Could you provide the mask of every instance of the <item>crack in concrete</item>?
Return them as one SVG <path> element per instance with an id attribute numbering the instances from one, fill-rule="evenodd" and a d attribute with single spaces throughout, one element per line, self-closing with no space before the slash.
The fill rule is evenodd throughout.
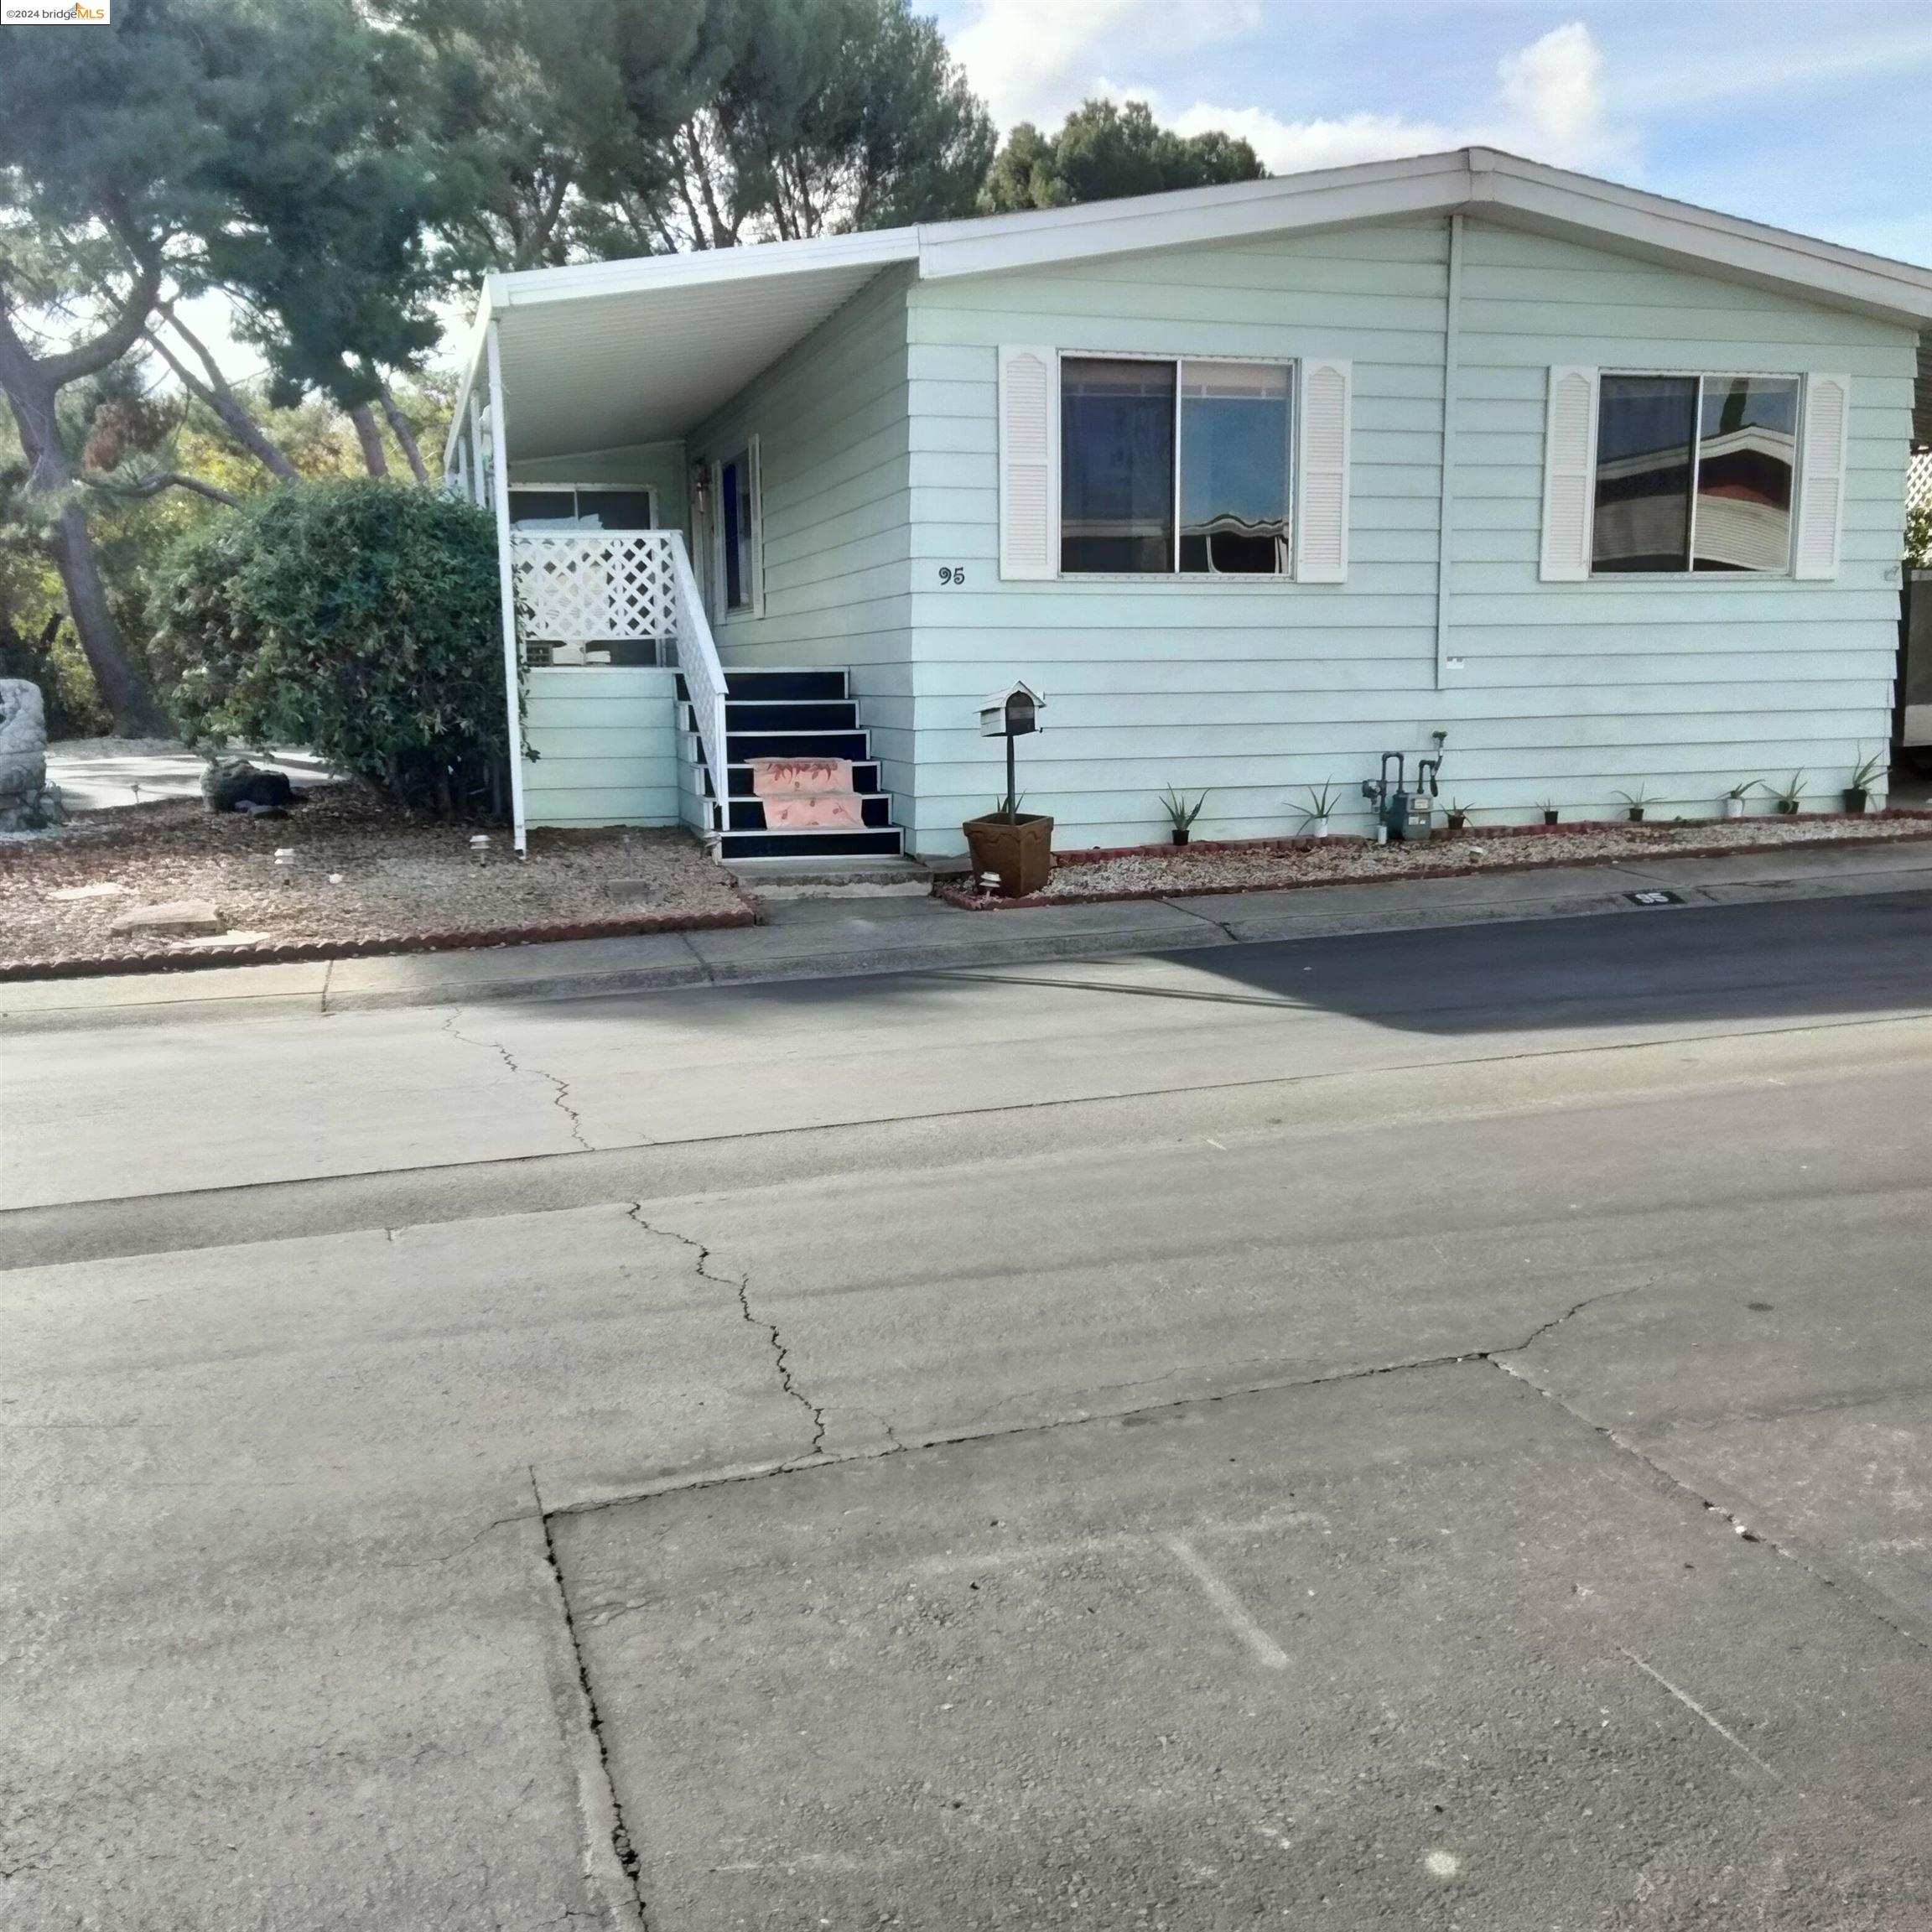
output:
<path id="1" fill-rule="evenodd" d="M 1491 1360 L 1519 1352 L 1597 1302 L 1619 1298 L 1653 1285 L 1649 1280 L 1589 1296 L 1535 1327 L 1522 1342 L 1499 1347 L 1478 1348 L 1313 1374 L 1271 1376 L 1207 1393 L 1100 1414 L 1087 1413 L 986 1429 L 974 1426 L 992 1410 L 980 1410 L 961 1428 L 906 1441 L 875 1411 L 869 1411 L 888 1440 L 888 1447 L 865 1446 L 834 1453 L 823 1451 L 821 1426 L 811 1457 L 766 1462 L 669 1479 L 636 1491 L 558 1507 L 553 1514 L 590 1514 L 675 1494 L 887 1457 L 921 1448 L 948 1446 L 1057 1431 L 1218 1403 L 1287 1389 L 1313 1387 Z M 1090 1396 L 1150 1385 L 1186 1371 L 1176 1369 L 1162 1375 L 1083 1391 Z M 641 1202 L 630 1215 L 652 1233 L 673 1234 L 641 1220 Z M 684 1235 L 671 1235 L 688 1245 L 701 1246 Z M 745 1317 L 759 1327 L 770 1327 L 747 1311 Z M 823 1413 L 798 1395 L 818 1420 Z M 728 1277 L 704 1276 L 737 1287 Z"/>
<path id="2" fill-rule="evenodd" d="M 636 1199 L 626 1208 L 627 1217 L 646 1233 L 675 1242 L 695 1251 L 694 1271 L 700 1279 L 732 1290 L 744 1322 L 766 1336 L 782 1391 L 806 1411 L 813 1426 L 812 1445 L 800 1461 L 824 1458 L 827 1425 L 824 1409 L 815 1402 L 797 1385 L 792 1373 L 790 1350 L 782 1341 L 778 1326 L 755 1312 L 750 1304 L 748 1273 L 736 1275 L 714 1272 L 709 1265 L 712 1249 L 700 1240 L 644 1219 L 644 1202 Z"/>
<path id="3" fill-rule="evenodd" d="M 1855 1581 L 1845 1584 L 1779 1537 L 1751 1526 L 1742 1514 L 1699 1489 L 1614 1428 L 1597 1422 L 1519 1366 L 1502 1358 L 1522 1352 L 1515 1349 L 1495 1353 L 1488 1358 L 1500 1370 L 1524 1384 L 1644 1469 L 1654 1482 L 1696 1502 L 1705 1511 L 1719 1518 L 1744 1542 L 1756 1544 L 1792 1562 L 1824 1588 L 1844 1591 L 1868 1616 L 1920 1650 L 1932 1650 L 1932 1642 L 1903 1624 L 1874 1602 L 1867 1588 Z M 1558 1324 L 1551 1322 L 1539 1335 Z"/>
<path id="4" fill-rule="evenodd" d="M 565 1585 L 551 1525 L 551 1515 L 543 1507 L 534 1465 L 527 1472 L 543 1541 L 544 1557 L 558 1602 L 610 1808 L 612 1850 L 629 1883 L 644 1932 L 649 1932 L 649 1913 L 642 1887 L 641 1858 L 629 1830 L 612 1771 L 602 1717 Z"/>
<path id="5" fill-rule="evenodd" d="M 589 1152 L 597 1150 L 584 1134 L 580 1115 L 569 1101 L 571 1082 L 541 1068 L 522 1065 L 501 1042 L 479 1039 L 460 1031 L 458 1025 L 465 1010 L 454 1009 L 440 1030 L 456 1041 L 495 1052 L 512 1072 L 531 1075 L 548 1083 L 553 1088 L 552 1104 L 565 1115 L 570 1135 L 579 1150 Z"/>

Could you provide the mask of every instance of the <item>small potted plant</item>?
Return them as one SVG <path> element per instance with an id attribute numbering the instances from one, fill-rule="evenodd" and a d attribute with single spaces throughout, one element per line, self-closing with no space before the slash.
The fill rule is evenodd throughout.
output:
<path id="1" fill-rule="evenodd" d="M 1553 801 L 1546 800 L 1539 802 L 1538 809 L 1540 813 L 1542 824 L 1546 827 L 1554 827 L 1559 823 L 1560 817 L 1559 808 Z"/>
<path id="2" fill-rule="evenodd" d="M 1330 834 L 1332 813 L 1338 795 L 1332 782 L 1323 782 L 1319 787 L 1305 787 L 1310 803 L 1305 808 L 1300 808 L 1305 834 L 1317 838 L 1327 838 Z"/>
<path id="3" fill-rule="evenodd" d="M 1467 824 L 1469 809 L 1462 802 L 1452 799 L 1446 808 L 1446 823 L 1448 830 L 1453 832 L 1462 830 Z"/>
<path id="4" fill-rule="evenodd" d="M 1189 844 L 1192 828 L 1204 808 L 1207 792 L 1198 794 L 1190 803 L 1186 796 L 1170 788 L 1161 802 L 1170 822 L 1171 843 L 1180 847 Z"/>
<path id="5" fill-rule="evenodd" d="M 1882 756 L 1875 754 L 1865 757 L 1853 771 L 1842 795 L 1843 809 L 1849 814 L 1862 815 L 1868 811 L 1872 797 L 1888 769 L 1888 761 Z"/>
<path id="6" fill-rule="evenodd" d="M 1805 773 L 1800 771 L 1794 773 L 1782 787 L 1774 792 L 1774 810 L 1779 815 L 1794 816 L 1800 812 Z"/>
<path id="7" fill-rule="evenodd" d="M 1641 786 L 1634 792 L 1620 792 L 1614 794 L 1625 802 L 1627 818 L 1633 823 L 1642 823 L 1646 816 L 1647 794 Z"/>
<path id="8" fill-rule="evenodd" d="M 1742 818 L 1745 813 L 1747 797 L 1751 792 L 1759 787 L 1761 781 L 1753 779 L 1739 782 L 1727 791 L 1722 798 L 1722 816 L 1727 819 Z"/>

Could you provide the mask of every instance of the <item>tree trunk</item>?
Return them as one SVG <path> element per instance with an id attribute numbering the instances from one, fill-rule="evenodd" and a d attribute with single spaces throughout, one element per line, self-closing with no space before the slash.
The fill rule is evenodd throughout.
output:
<path id="1" fill-rule="evenodd" d="M 356 430 L 368 472 L 371 476 L 387 477 L 389 472 L 387 457 L 371 406 L 366 402 L 356 405 L 346 413 Z"/>
<path id="2" fill-rule="evenodd" d="M 402 451 L 418 482 L 427 484 L 430 479 L 418 445 L 407 419 L 397 402 L 385 378 L 382 382 L 379 399 L 386 418 Z"/>
<path id="3" fill-rule="evenodd" d="M 166 319 L 194 351 L 206 372 L 206 379 L 195 377 L 171 351 L 155 328 L 147 331 L 147 339 L 183 384 L 216 415 L 235 441 L 285 485 L 299 481 L 299 471 L 286 454 L 267 436 L 253 421 L 210 352 L 197 337 L 169 309 Z"/>
<path id="4" fill-rule="evenodd" d="M 166 737 L 174 735 L 142 676 L 127 657 L 115 624 L 82 507 L 79 502 L 69 502 L 50 536 L 49 545 L 62 578 L 75 629 L 118 735 L 127 737 Z"/>
<path id="5" fill-rule="evenodd" d="M 45 539 L 66 589 L 70 618 L 118 735 L 166 737 L 171 731 L 141 673 L 129 659 L 115 624 L 81 503 L 70 499 Z M 74 490 L 75 478 L 55 428 L 54 390 L 44 382 L 19 382 L 8 387 L 8 396 L 30 467 L 29 489 L 36 496 L 50 496 Z"/>

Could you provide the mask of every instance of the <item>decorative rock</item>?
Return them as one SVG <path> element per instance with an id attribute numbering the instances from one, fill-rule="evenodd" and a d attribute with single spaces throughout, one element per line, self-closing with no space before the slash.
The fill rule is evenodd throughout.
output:
<path id="1" fill-rule="evenodd" d="M 116 883 L 101 881 L 78 886 L 52 890 L 44 896 L 50 902 L 82 901 L 99 898 L 124 896 L 130 891 L 127 887 Z"/>
<path id="2" fill-rule="evenodd" d="M 66 815 L 57 788 L 48 785 L 45 771 L 46 736 L 43 699 L 39 686 L 25 679 L 0 679 L 0 831 L 34 831 L 63 823 Z"/>
<path id="3" fill-rule="evenodd" d="M 183 939 L 174 943 L 169 950 L 177 953 L 196 952 L 256 945 L 270 940 L 273 935 L 265 931 L 239 931 Z"/>
<path id="4" fill-rule="evenodd" d="M 225 925 L 213 905 L 204 901 L 184 901 L 134 908 L 113 921 L 108 931 L 115 934 L 150 932 L 172 936 L 221 933 Z"/>
<path id="5" fill-rule="evenodd" d="M 202 778 L 201 791 L 210 812 L 229 813 L 247 808 L 252 813 L 264 815 L 284 813 L 296 801 L 296 795 L 286 774 L 262 770 L 244 757 L 227 757 L 213 760 Z"/>

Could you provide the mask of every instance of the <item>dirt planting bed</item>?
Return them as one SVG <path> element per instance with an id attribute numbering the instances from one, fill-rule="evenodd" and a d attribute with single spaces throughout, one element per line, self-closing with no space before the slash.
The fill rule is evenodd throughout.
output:
<path id="1" fill-rule="evenodd" d="M 480 828 L 406 819 L 360 787 L 318 787 L 284 820 L 210 813 L 199 800 L 177 799 L 86 814 L 57 833 L 0 839 L 0 970 L 16 977 L 205 964 L 238 958 L 310 958 L 538 941 L 755 922 L 755 906 L 686 834 L 652 830 L 532 831 L 526 859 L 513 858 L 507 832 L 491 827 L 485 861 L 477 864 L 470 840 Z M 153 931 L 116 932 L 115 923 L 138 909 L 185 902 L 213 907 L 221 930 L 182 937 Z"/>
<path id="2" fill-rule="evenodd" d="M 977 910 L 1072 902 L 1271 890 L 1663 857 L 1715 855 L 1800 844 L 1851 844 L 1932 838 L 1932 811 L 1865 815 L 1807 814 L 1665 823 L 1604 822 L 1568 826 L 1472 828 L 1422 842 L 1378 844 L 1363 837 L 1336 837 L 1146 847 L 1057 854 L 1050 884 L 1040 893 L 1020 901 L 974 891 L 969 882 L 937 888 L 948 902 Z"/>

